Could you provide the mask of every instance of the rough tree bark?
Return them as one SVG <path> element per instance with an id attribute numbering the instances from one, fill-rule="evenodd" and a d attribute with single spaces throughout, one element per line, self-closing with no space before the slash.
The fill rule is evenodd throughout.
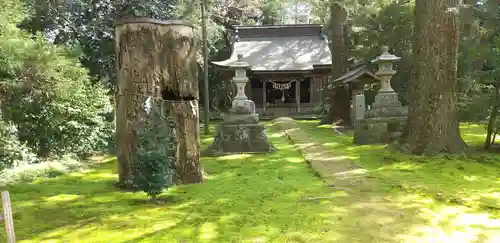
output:
<path id="1" fill-rule="evenodd" d="M 408 120 L 406 128 L 401 140 L 403 150 L 413 154 L 456 153 L 462 151 L 467 147 L 460 135 L 457 108 L 457 91 L 458 87 L 457 72 L 459 33 L 459 16 L 458 11 L 460 0 L 416 0 L 413 49 L 414 67 L 410 84 L 410 100 Z"/>
<path id="2" fill-rule="evenodd" d="M 198 85 L 194 42 L 195 34 L 192 26 L 179 21 L 161 21 L 144 18 L 137 18 L 117 21 L 116 32 L 117 76 L 118 84 L 116 118 L 117 152 L 118 161 L 119 187 L 126 188 L 130 186 L 130 174 L 134 164 L 133 156 L 137 147 L 137 134 L 136 127 L 138 119 L 144 113 L 140 108 L 149 96 L 171 101 L 168 108 L 175 127 L 174 138 L 177 147 L 174 164 L 178 178 L 177 183 L 198 183 L 203 181 L 202 170 L 199 162 L 198 95 Z"/>
<path id="3" fill-rule="evenodd" d="M 500 84 L 496 84 L 494 85 L 495 89 L 495 93 L 493 105 L 492 105 L 487 128 L 487 135 L 485 140 L 484 149 L 490 149 L 491 146 L 494 142 L 494 135 L 493 133 L 497 125 L 496 122 L 498 115 L 499 106 L 500 92 Z"/>
<path id="4" fill-rule="evenodd" d="M 464 3 L 465 7 L 462 12 L 463 18 L 461 29 L 464 37 L 471 37 L 473 34 L 475 18 L 474 15 L 474 8 L 475 8 L 477 4 L 477 0 L 463 0 L 463 5 Z"/>
<path id="5" fill-rule="evenodd" d="M 348 59 L 348 49 L 346 43 L 345 23 L 347 16 L 345 9 L 338 3 L 333 3 L 330 7 L 330 18 L 329 25 L 331 38 L 330 41 L 330 48 L 332 56 L 332 62 L 331 77 L 333 81 L 348 71 L 349 66 Z M 341 123 L 346 125 L 351 123 L 350 114 L 350 100 L 349 87 L 341 86 L 329 91 L 330 95 L 329 99 L 330 107 L 328 114 L 320 122 L 320 124 L 331 124 L 337 121 L 341 121 Z"/>

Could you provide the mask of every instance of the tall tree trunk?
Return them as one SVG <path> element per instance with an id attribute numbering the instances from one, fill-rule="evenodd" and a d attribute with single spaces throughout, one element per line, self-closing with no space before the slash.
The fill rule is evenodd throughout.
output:
<path id="1" fill-rule="evenodd" d="M 457 108 L 457 91 L 458 87 L 457 72 L 459 33 L 459 20 L 458 11 L 460 0 L 417 0 L 415 12 L 415 26 L 413 46 L 413 57 L 415 62 L 410 83 L 410 96 L 409 115 L 407 125 L 401 141 L 405 151 L 415 154 L 430 154 L 442 152 L 455 153 L 463 151 L 467 146 L 460 136 Z"/>
<path id="2" fill-rule="evenodd" d="M 463 0 L 465 7 L 462 12 L 463 19 L 461 27 L 462 32 L 464 37 L 471 37 L 473 36 L 474 24 L 475 20 L 474 13 L 474 8 L 477 4 L 477 0 Z"/>
<path id="3" fill-rule="evenodd" d="M 473 53 L 469 51 L 470 47 L 475 44 L 479 44 L 480 38 L 477 37 L 479 27 L 477 23 L 477 19 L 474 14 L 474 9 L 477 4 L 477 0 L 463 0 L 464 4 L 460 11 L 461 13 L 461 27 L 460 29 L 462 40 L 459 51 L 460 51 L 462 58 L 458 71 L 458 77 L 462 78 L 469 74 L 472 71 L 481 69 L 483 61 L 472 61 L 473 57 Z"/>
<path id="4" fill-rule="evenodd" d="M 487 135 L 485 140 L 484 149 L 489 149 L 491 145 L 494 141 L 494 137 L 493 133 L 496 127 L 496 122 L 498 114 L 499 107 L 500 91 L 500 84 L 495 84 L 495 94 L 493 102 L 494 102 L 492 106 L 489 118 L 487 130 Z"/>
<path id="5" fill-rule="evenodd" d="M 137 147 L 137 121 L 144 113 L 142 107 L 149 96 L 170 101 L 170 116 L 174 122 L 175 130 L 176 152 L 174 164 L 177 173 L 178 183 L 197 183 L 203 180 L 199 161 L 198 96 L 198 85 L 195 54 L 193 27 L 177 21 L 161 21 L 143 18 L 118 21 L 116 29 L 117 77 L 118 84 L 116 118 L 118 170 L 119 177 L 118 186 L 123 187 L 129 187 L 130 177 L 135 162 L 133 158 Z"/>
<path id="6" fill-rule="evenodd" d="M 330 7 L 330 18 L 329 25 L 331 38 L 330 41 L 330 48 L 332 56 L 332 62 L 331 77 L 333 81 L 348 71 L 348 49 L 346 43 L 346 38 L 345 23 L 347 16 L 345 9 L 338 3 L 333 3 Z M 330 95 L 329 99 L 330 107 L 328 114 L 321 120 L 320 124 L 331 124 L 334 122 L 341 120 L 343 124 L 350 124 L 350 98 L 349 87 L 341 86 L 329 91 Z"/>

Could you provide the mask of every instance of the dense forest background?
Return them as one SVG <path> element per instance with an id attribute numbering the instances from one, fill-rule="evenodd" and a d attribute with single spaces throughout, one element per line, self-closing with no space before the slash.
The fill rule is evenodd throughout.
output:
<path id="1" fill-rule="evenodd" d="M 0 134 L 0 170 L 67 155 L 84 156 L 112 148 L 114 143 L 114 93 L 116 86 L 114 20 L 126 17 L 149 17 L 159 19 L 185 19 L 195 24 L 201 41 L 201 15 L 198 1 L 184 0 L 161 1 L 119 0 L 3 0 L 0 4 L 0 98 L 1 105 Z M 229 39 L 228 32 L 232 25 L 243 24 L 322 23 L 329 34 L 332 25 L 329 11 L 332 4 L 340 3 L 347 11 L 346 25 L 349 56 L 354 58 L 354 63 L 368 63 L 380 53 L 380 46 L 388 45 L 392 53 L 403 58 L 395 67 L 399 71 L 392 81 L 403 103 L 409 102 L 407 94 L 412 64 L 412 41 L 415 2 L 408 0 L 345 0 L 341 1 L 325 0 L 305 1 L 256 0 L 240 1 L 221 0 L 217 1 L 207 1 L 209 60 L 222 60 L 229 56 Z M 491 117 L 495 119 L 499 106 L 500 68 L 500 4 L 493 0 L 476 1 L 466 0 L 459 10 L 461 18 L 461 35 L 459 65 L 459 116 L 461 121 L 484 121 Z M 215 71 L 209 68 L 210 110 L 224 110 L 231 100 L 225 84 Z M 199 69 L 203 70 L 201 45 L 197 45 Z M 366 94 L 369 104 L 378 87 L 374 85 Z M 199 82 L 203 82 L 201 71 Z M 496 133 L 496 125 L 491 130 Z"/>

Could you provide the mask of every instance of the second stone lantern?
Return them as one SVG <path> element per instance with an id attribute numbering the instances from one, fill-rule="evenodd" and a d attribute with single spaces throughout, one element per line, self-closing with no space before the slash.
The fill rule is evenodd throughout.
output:
<path id="1" fill-rule="evenodd" d="M 407 109 L 403 106 L 399 100 L 398 95 L 395 91 L 391 86 L 391 80 L 393 76 L 397 73 L 393 68 L 393 63 L 397 61 L 401 60 L 401 58 L 389 53 L 389 48 L 386 46 L 382 46 L 382 54 L 372 61 L 373 62 L 378 64 L 378 70 L 375 74 L 381 79 L 381 87 L 376 96 L 373 104 L 371 109 L 366 112 L 365 117 L 369 118 L 376 117 L 399 117 L 407 115 Z"/>

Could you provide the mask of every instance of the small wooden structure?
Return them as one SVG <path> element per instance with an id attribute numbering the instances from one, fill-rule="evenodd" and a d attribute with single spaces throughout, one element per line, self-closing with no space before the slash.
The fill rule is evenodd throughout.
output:
<path id="1" fill-rule="evenodd" d="M 14 228 L 13 218 L 12 213 L 12 209 L 11 205 L 9 192 L 5 191 L 1 193 L 1 197 L 3 212 L 4 213 L 0 215 L 0 222 L 3 221 L 5 228 L 6 233 L 7 243 L 16 243 Z"/>
<path id="2" fill-rule="evenodd" d="M 148 97 L 165 101 L 170 116 L 175 125 L 174 139 L 177 145 L 174 164 L 177 174 L 177 183 L 184 184 L 201 182 L 203 177 L 199 162 L 200 153 L 199 149 L 198 79 L 197 72 L 195 40 L 195 32 L 193 26 L 183 21 L 162 21 L 145 18 L 134 18 L 117 21 L 116 27 L 117 83 L 118 88 L 116 100 L 117 107 L 116 115 L 117 150 L 119 177 L 119 186 L 125 186 L 130 180 L 130 173 L 134 166 L 134 154 L 137 148 L 137 125 L 140 118 L 145 116 L 142 107 Z"/>
<path id="3" fill-rule="evenodd" d="M 231 33 L 232 41 L 231 45 L 232 53 L 229 59 L 221 61 L 213 61 L 212 63 L 225 78 L 229 82 L 234 72 L 230 65 L 238 61 L 237 55 L 243 55 L 242 61 L 248 63 L 251 67 L 248 73 L 250 81 L 245 90 L 246 96 L 255 102 L 257 113 L 275 114 L 274 116 L 288 115 L 295 113 L 304 113 L 310 111 L 323 102 L 323 88 L 330 73 L 331 65 L 331 55 L 325 35 L 322 31 L 322 25 L 312 24 L 299 24 L 295 25 L 269 25 L 265 26 L 245 25 L 233 26 Z"/>
<path id="4" fill-rule="evenodd" d="M 379 82 L 380 82 L 380 78 L 376 76 L 373 72 L 370 71 L 367 65 L 361 64 L 362 65 L 357 65 L 350 68 L 345 74 L 333 81 L 333 86 L 349 85 L 350 97 L 354 97 L 357 95 L 363 95 L 364 93 L 365 85 L 373 84 Z"/>

